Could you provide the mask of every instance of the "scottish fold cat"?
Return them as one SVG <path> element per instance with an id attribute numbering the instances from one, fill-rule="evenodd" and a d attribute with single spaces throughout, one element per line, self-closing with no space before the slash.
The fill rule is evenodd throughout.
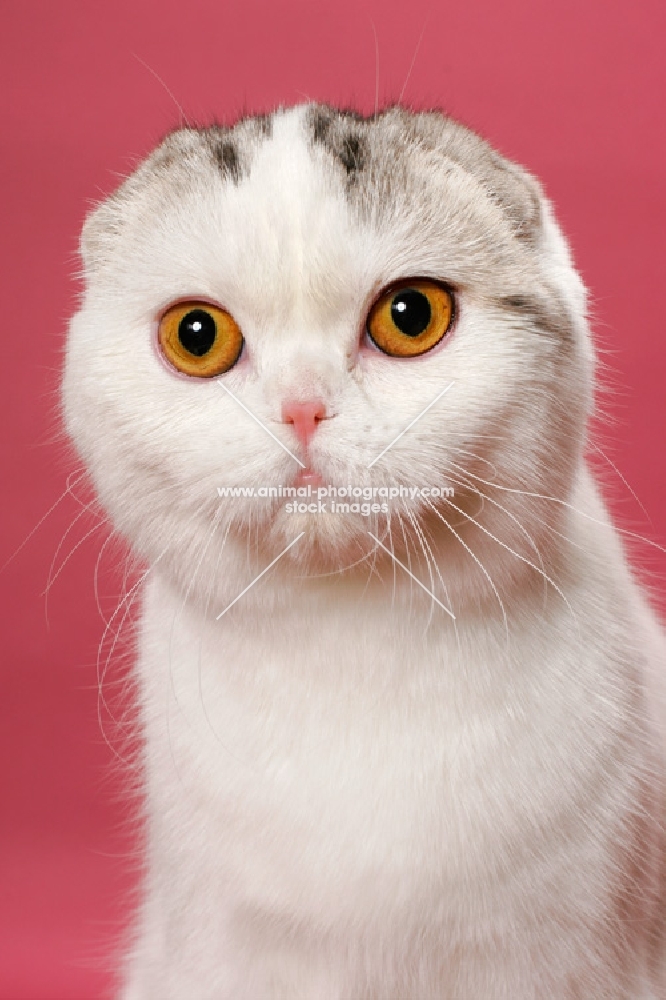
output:
<path id="1" fill-rule="evenodd" d="M 664 635 L 632 571 L 584 456 L 594 383 L 594 352 L 586 318 L 586 293 L 539 182 L 444 114 L 393 107 L 369 117 L 310 103 L 221 127 L 177 129 L 86 220 L 81 241 L 86 288 L 68 337 L 63 393 L 65 422 L 109 518 L 143 564 L 136 666 L 145 847 L 144 889 L 119 996 L 129 1000 L 666 1000 L 665 882 Z"/>

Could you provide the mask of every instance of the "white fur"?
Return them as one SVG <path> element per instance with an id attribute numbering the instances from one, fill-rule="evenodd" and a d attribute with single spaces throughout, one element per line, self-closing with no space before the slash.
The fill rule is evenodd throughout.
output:
<path id="1" fill-rule="evenodd" d="M 234 186 L 196 165 L 175 199 L 160 176 L 137 181 L 123 203 L 101 206 L 83 233 L 88 290 L 70 331 L 64 393 L 67 424 L 111 516 L 148 566 L 136 664 L 145 771 L 146 889 L 122 1000 L 666 1000 L 664 953 L 664 638 L 627 565 L 622 547 L 582 458 L 593 367 L 583 288 L 544 195 L 539 247 L 518 250 L 496 204 L 485 200 L 472 174 L 455 168 L 443 179 L 427 157 L 421 166 L 443 215 L 403 206 L 377 219 L 354 211 L 337 177 L 303 138 L 303 108 L 275 115 L 272 136 L 255 148 L 250 173 Z M 430 548 L 420 545 L 418 530 L 376 517 L 288 515 L 274 502 L 218 501 L 216 486 L 289 483 L 297 466 L 217 383 L 177 377 L 158 356 L 153 338 L 156 318 L 169 301 L 201 296 L 224 305 L 241 325 L 248 349 L 223 383 L 295 453 L 294 428 L 279 422 L 283 399 L 323 397 L 330 413 L 313 438 L 312 463 L 328 484 L 460 484 L 461 508 L 408 505 Z M 420 275 L 446 279 L 459 290 L 457 326 L 439 349 L 410 362 L 388 358 L 363 339 L 364 317 L 378 290 L 397 278 Z M 572 341 L 565 349 L 496 306 L 491 283 L 533 287 L 541 280 L 567 303 Z M 455 622 L 368 538 L 370 528 L 456 616 Z M 301 530 L 305 537 L 218 621 L 216 617 Z M 451 380 L 456 385 L 368 471 L 367 466 Z M 485 248 L 448 207 L 457 199 L 494 239 Z"/>

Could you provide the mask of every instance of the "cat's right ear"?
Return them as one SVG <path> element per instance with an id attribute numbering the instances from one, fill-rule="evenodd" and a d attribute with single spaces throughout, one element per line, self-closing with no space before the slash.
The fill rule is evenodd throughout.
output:
<path id="1" fill-rule="evenodd" d="M 196 129 L 182 128 L 169 133 L 162 141 L 123 181 L 118 188 L 89 212 L 83 225 L 79 243 L 79 252 L 83 261 L 85 275 L 93 274 L 108 261 L 112 253 L 117 253 L 118 240 L 126 231 L 136 216 L 135 209 L 149 188 L 157 184 L 173 169 L 177 168 L 202 149 L 202 141 Z"/>

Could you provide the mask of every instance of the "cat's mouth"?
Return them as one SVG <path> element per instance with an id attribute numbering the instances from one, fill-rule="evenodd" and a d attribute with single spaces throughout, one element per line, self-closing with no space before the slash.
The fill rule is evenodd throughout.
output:
<path id="1" fill-rule="evenodd" d="M 314 489 L 324 486 L 324 481 L 320 474 L 314 470 L 309 468 L 300 468 L 293 481 L 293 486 L 297 488 L 305 487 L 309 486 Z"/>

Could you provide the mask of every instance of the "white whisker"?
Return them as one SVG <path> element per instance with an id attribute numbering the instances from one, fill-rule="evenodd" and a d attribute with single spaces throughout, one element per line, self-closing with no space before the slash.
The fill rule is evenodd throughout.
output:
<path id="1" fill-rule="evenodd" d="M 378 37 L 376 27 L 373 19 L 370 18 L 374 38 L 375 56 L 375 88 L 374 111 L 375 117 L 378 113 L 379 107 L 379 48 Z"/>
<path id="2" fill-rule="evenodd" d="M 499 490 L 531 498 L 549 501 L 560 505 L 583 517 L 592 522 L 606 527 L 607 523 L 596 518 L 586 512 L 579 509 L 567 501 L 544 494 L 526 491 L 515 488 L 507 487 L 485 480 L 480 477 L 468 472 L 467 474 L 479 482 Z M 666 555 L 666 548 L 647 538 L 627 529 L 615 525 L 614 530 L 625 536 L 633 538 L 653 547 L 662 553 Z"/>
<path id="3" fill-rule="evenodd" d="M 579 628 L 578 618 L 565 594 L 552 578 L 546 574 L 534 563 L 499 539 L 486 528 L 449 499 L 444 500 L 485 534 L 507 551 L 523 562 L 537 573 L 545 577 L 549 583 L 562 599 L 569 610 L 576 624 L 577 628 Z"/>
<path id="4" fill-rule="evenodd" d="M 610 466 L 614 471 L 631 494 L 634 499 L 643 512 L 649 523 L 652 525 L 652 521 L 648 512 L 641 501 L 624 476 L 618 468 L 594 441 L 589 441 L 590 446 L 595 449 Z"/>
<path id="5" fill-rule="evenodd" d="M 192 127 L 184 112 L 183 108 L 177 100 L 174 95 L 165 82 L 152 67 L 147 64 L 136 52 L 132 53 L 137 60 L 153 76 L 164 89 L 176 106 L 179 111 L 182 120 L 187 127 Z"/>
<path id="6" fill-rule="evenodd" d="M 536 555 L 542 572 L 544 588 L 544 608 L 547 602 L 547 589 L 549 580 L 545 573 L 545 569 L 541 552 L 532 537 L 515 515 L 497 501 L 483 493 L 467 481 L 461 481 L 460 485 L 481 496 L 484 500 L 502 511 L 509 519 L 513 521 L 529 543 Z M 540 523 L 545 524 L 541 519 Z"/>
<path id="7" fill-rule="evenodd" d="M 56 509 L 68 494 L 78 500 L 72 491 L 72 487 L 70 482 L 71 476 L 75 473 L 70 473 L 66 481 L 66 487 L 64 491 L 46 512 L 10 556 L 6 560 L 0 568 L 0 574 L 6 568 L 23 549 L 30 540 L 55 509 Z M 85 472 L 81 472 L 73 483 L 75 485 L 85 478 Z"/>
<path id="8" fill-rule="evenodd" d="M 428 629 L 431 623 L 434 609 L 434 599 L 432 595 L 434 591 L 435 582 L 430 558 L 424 544 L 423 538 L 414 516 L 407 506 L 405 512 L 412 526 L 415 536 L 421 547 L 425 559 L 430 581 L 431 601 L 429 615 L 424 629 L 424 633 Z"/>
<path id="9" fill-rule="evenodd" d="M 98 693 L 97 711 L 100 728 L 106 744 L 117 759 L 124 764 L 128 763 L 117 751 L 107 737 L 102 714 L 102 705 L 115 723 L 114 716 L 106 700 L 104 693 L 104 682 L 107 670 L 129 609 L 142 584 L 152 570 L 159 562 L 167 550 L 168 545 L 158 557 L 143 573 L 130 590 L 121 597 L 114 611 L 109 618 L 104 630 L 98 646 L 96 666 Z M 110 631 L 114 621 L 120 612 L 124 605 L 128 605 L 115 632 L 113 643 L 104 663 L 104 667 L 100 669 L 102 653 L 106 637 Z"/>
<path id="10" fill-rule="evenodd" d="M 368 533 L 373 539 L 410 577 L 422 589 L 445 611 L 449 614 L 451 618 L 455 618 L 455 615 L 412 573 L 375 535 L 368 531 Z"/>
<path id="11" fill-rule="evenodd" d="M 496 586 L 490 575 L 484 565 L 451 524 L 446 520 L 438 509 L 426 498 L 424 498 L 429 506 L 451 532 L 479 567 L 482 572 L 488 581 L 501 609 L 507 644 L 509 646 L 509 634 L 508 621 L 504 605 Z"/>
<path id="12" fill-rule="evenodd" d="M 453 605 L 451 601 L 449 591 L 443 578 L 435 555 L 433 553 L 433 561 L 435 568 L 446 598 L 447 605 L 453 609 Z M 454 630 L 458 651 L 460 654 L 462 649 L 458 626 L 456 617 L 454 620 Z M 422 525 L 422 530 L 425 543 L 430 551 L 432 550 L 427 538 L 427 534 L 430 534 L 432 540 L 432 533 L 429 533 L 426 526 Z"/>
<path id="13" fill-rule="evenodd" d="M 399 95 L 397 103 L 400 104 L 412 73 L 416 60 L 425 32 L 429 18 L 429 12 L 424 22 L 409 68 L 407 75 Z"/>
<path id="14" fill-rule="evenodd" d="M 115 537 L 115 531 L 111 530 L 102 544 L 96 560 L 93 575 L 93 588 L 96 606 L 102 622 L 106 625 L 107 621 L 101 605 L 99 594 L 99 574 L 102 557 L 105 550 L 111 539 Z"/>
<path id="15" fill-rule="evenodd" d="M 72 556 L 87 539 L 104 524 L 104 519 L 97 522 L 75 545 L 60 565 L 56 573 L 54 570 L 58 557 L 67 538 L 80 519 L 98 503 L 95 498 L 79 511 L 61 537 L 52 559 L 45 588 L 43 592 L 45 619 L 48 625 L 48 601 L 51 588 Z"/>

